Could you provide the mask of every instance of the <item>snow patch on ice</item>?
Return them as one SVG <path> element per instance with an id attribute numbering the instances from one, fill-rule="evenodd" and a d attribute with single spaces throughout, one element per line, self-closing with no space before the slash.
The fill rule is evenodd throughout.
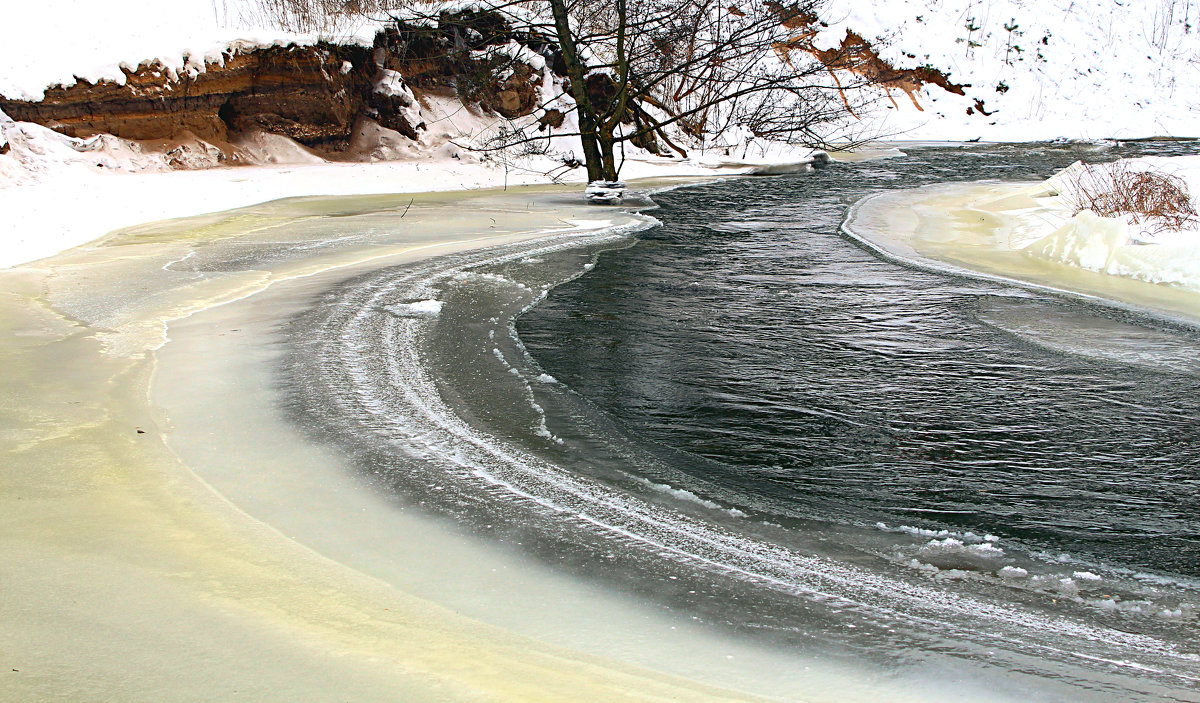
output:
<path id="1" fill-rule="evenodd" d="M 439 300 L 430 299 L 409 303 L 401 303 L 389 305 L 385 307 L 386 310 L 398 316 L 405 317 L 436 317 L 440 314 L 444 304 Z"/>
<path id="2" fill-rule="evenodd" d="M 1058 210 L 1058 217 L 1068 216 L 1064 224 L 1021 249 L 1030 256 L 1093 271 L 1160 284 L 1168 284 L 1200 291 L 1200 222 L 1179 232 L 1150 233 L 1143 226 L 1129 219 L 1102 217 L 1088 210 L 1071 215 L 1065 193 L 1056 192 L 1042 199 L 1048 209 Z M 1176 157 L 1167 163 L 1188 185 L 1194 201 L 1200 190 L 1200 157 Z M 1062 181 L 1060 174 L 1046 183 L 1048 188 L 1056 188 Z M 1133 169 L 1148 165 L 1151 160 L 1130 160 Z"/>
<path id="3" fill-rule="evenodd" d="M 745 517 L 746 513 L 735 508 L 728 508 L 717 503 L 703 498 L 690 491 L 673 487 L 667 484 L 658 483 L 642 478 L 637 478 L 638 482 L 643 484 L 658 492 L 670 495 L 678 499 L 697 504 L 710 509 L 726 513 L 733 517 L 740 518 Z"/>
<path id="4" fill-rule="evenodd" d="M 961 532 L 944 529 L 935 529 L 922 528 L 906 525 L 899 525 L 893 528 L 882 522 L 876 522 L 875 527 L 881 531 L 908 534 L 913 536 L 929 538 L 943 538 L 952 537 L 968 544 L 977 544 L 982 542 L 995 543 L 1000 541 L 1000 537 L 990 534 L 981 535 L 971 530 Z"/>
<path id="5" fill-rule="evenodd" d="M 1010 579 L 1020 579 L 1028 577 L 1029 573 L 1026 569 L 1009 565 L 1001 568 L 997 573 L 1001 578 Z"/>

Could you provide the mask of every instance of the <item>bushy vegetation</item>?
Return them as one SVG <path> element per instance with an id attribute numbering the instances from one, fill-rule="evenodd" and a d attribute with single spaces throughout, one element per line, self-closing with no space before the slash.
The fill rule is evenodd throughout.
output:
<path id="1" fill-rule="evenodd" d="M 1198 222 L 1197 210 L 1185 182 L 1178 177 L 1158 169 L 1141 165 L 1131 166 L 1127 161 L 1085 166 L 1070 173 L 1066 195 L 1076 214 L 1086 210 L 1104 217 L 1130 219 L 1152 233 L 1183 231 L 1195 227 Z"/>
<path id="2" fill-rule="evenodd" d="M 365 16 L 386 16 L 387 12 L 401 5 L 400 0 L 256 0 L 257 9 L 263 18 L 269 18 L 283 30 L 297 32 L 327 32 L 336 31 L 349 19 Z"/>

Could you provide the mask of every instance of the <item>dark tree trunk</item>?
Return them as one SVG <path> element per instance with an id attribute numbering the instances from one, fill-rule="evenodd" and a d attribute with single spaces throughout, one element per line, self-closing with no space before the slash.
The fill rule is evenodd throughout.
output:
<path id="1" fill-rule="evenodd" d="M 589 182 L 604 180 L 609 180 L 605 174 L 602 152 L 603 146 L 593 119 L 580 110 L 579 115 L 582 149 Z M 609 147 L 611 151 L 611 143 Z"/>
<path id="2" fill-rule="evenodd" d="M 571 84 L 571 91 L 577 105 L 577 112 L 580 129 L 581 144 L 589 181 L 606 180 L 601 151 L 601 142 L 598 131 L 597 112 L 587 92 L 584 65 L 579 55 L 575 40 L 570 27 L 566 0 L 549 0 L 555 23 L 555 27 L 563 58 Z"/>
<path id="3" fill-rule="evenodd" d="M 615 139 L 610 131 L 607 132 L 602 130 L 599 134 L 599 139 L 600 161 L 602 172 L 602 179 L 608 181 L 614 181 L 618 180 L 618 175 L 615 158 Z M 591 176 L 591 172 L 589 168 L 589 179 L 596 180 Z"/>

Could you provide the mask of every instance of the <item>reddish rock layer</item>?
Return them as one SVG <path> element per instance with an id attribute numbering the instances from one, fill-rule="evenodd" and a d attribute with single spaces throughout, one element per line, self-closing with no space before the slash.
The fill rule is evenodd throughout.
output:
<path id="1" fill-rule="evenodd" d="M 256 126 L 312 145 L 348 137 L 376 72 L 369 49 L 321 44 L 315 46 L 266 48 L 227 54 L 223 63 L 210 63 L 196 76 L 181 75 L 172 81 L 158 62 L 143 63 L 135 70 L 125 69 L 126 83 L 81 81 L 73 86 L 49 88 L 43 101 L 31 102 L 0 99 L 0 109 L 16 120 L 36 122 L 71 136 L 86 137 L 100 132 L 140 140 L 174 137 L 187 130 L 204 139 L 223 140 L 228 130 Z"/>
<path id="2" fill-rule="evenodd" d="M 225 142 L 229 133 L 255 129 L 285 135 L 303 144 L 337 150 L 348 143 L 359 117 L 370 117 L 414 140 L 423 126 L 407 123 L 404 99 L 375 90 L 382 68 L 397 70 L 411 87 L 456 90 L 460 97 L 510 118 L 530 114 L 535 108 L 541 79 L 528 65 L 482 49 L 518 39 L 541 50 L 545 45 L 511 32 L 497 14 L 466 12 L 444 15 L 438 28 L 395 26 L 379 34 L 373 48 L 322 43 L 312 46 L 290 46 L 231 51 L 219 62 L 206 63 L 205 71 L 171 77 L 159 62 L 146 62 L 132 70 L 124 69 L 125 83 L 80 81 L 72 86 L 51 87 L 41 101 L 0 100 L 0 109 L 14 119 L 41 124 L 73 137 L 106 133 L 133 140 L 174 139 L 187 132 L 210 142 Z"/>

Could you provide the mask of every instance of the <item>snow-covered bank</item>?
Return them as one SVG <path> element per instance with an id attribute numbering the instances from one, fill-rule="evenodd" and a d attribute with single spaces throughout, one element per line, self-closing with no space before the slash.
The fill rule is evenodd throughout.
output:
<path id="1" fill-rule="evenodd" d="M 1090 167 L 1077 163 L 1044 182 L 1009 194 L 982 198 L 968 206 L 999 220 L 1007 238 L 1002 244 L 1033 257 L 1107 274 L 1132 278 L 1150 283 L 1174 285 L 1200 292 L 1200 223 L 1195 220 L 1181 229 L 1156 231 L 1128 216 L 1122 218 L 1102 217 L 1088 210 L 1076 212 L 1073 193 Z M 1200 157 L 1183 157 L 1135 159 L 1121 162 L 1132 171 L 1151 169 L 1178 177 L 1192 194 L 1200 193 Z"/>
<path id="2" fill-rule="evenodd" d="M 1160 136 L 1200 136 L 1200 104 L 1190 86 L 1200 84 L 1200 10 L 1186 0 L 1138 0 L 1121 4 L 1098 0 L 1051 0 L 1033 7 L 1022 0 L 893 0 L 868 6 L 849 0 L 834 0 L 824 9 L 813 43 L 818 50 L 837 46 L 850 32 L 864 38 L 892 68 L 904 70 L 927 68 L 942 72 L 966 93 L 960 96 L 936 86 L 890 85 L 853 131 L 879 138 L 934 140 L 1030 141 L 1057 138 L 1126 138 Z M 154 7 L 152 12 L 134 0 L 109 0 L 84 6 L 65 0 L 48 0 L 7 9 L 4 22 L 11 30 L 0 45 L 0 96 L 37 101 L 49 86 L 108 80 L 124 84 L 126 70 L 156 59 L 168 75 L 194 76 L 210 62 L 221 65 L 228 50 L 289 44 L 310 45 L 321 40 L 370 46 L 380 23 L 363 18 L 343 18 L 318 33 L 290 33 L 255 0 L 182 0 Z"/>
<path id="3" fill-rule="evenodd" d="M 83 4 L 69 0 L 46 0 L 35 3 L 18 3 L 5 8 L 4 20 L 8 30 L 0 47 L 0 64 L 6 68 L 0 78 L 0 95 L 15 99 L 40 100 L 48 86 L 73 84 L 80 79 L 95 83 L 103 80 L 124 84 L 126 77 L 121 67 L 133 69 L 143 62 L 158 60 L 168 74 L 191 76 L 204 70 L 206 62 L 221 63 L 227 49 L 314 43 L 323 38 L 371 45 L 377 26 L 364 21 L 349 22 L 325 35 L 296 33 L 281 30 L 253 0 L 182 0 L 148 7 L 145 3 L 123 0 Z"/>
<path id="4" fill-rule="evenodd" d="M 136 223 L 239 207 L 281 197 L 464 189 L 546 182 L 548 172 L 569 183 L 584 180 L 576 164 L 579 140 L 546 130 L 546 155 L 517 159 L 468 151 L 502 128 L 503 119 L 483 106 L 464 106 L 454 95 L 411 89 L 397 71 L 387 69 L 372 88 L 400 100 L 411 129 L 403 134 L 357 112 L 362 119 L 347 121 L 348 144 L 330 152 L 301 145 L 280 134 L 232 127 L 201 139 L 188 131 L 158 143 L 125 141 L 103 134 L 84 140 L 66 137 L 34 124 L 10 122 L 0 113 L 0 201 L 6 214 L 0 229 L 0 267 L 34 260 Z M 1061 136 L 1082 137 L 1199 134 L 1200 106 L 1182 86 L 1200 83 L 1200 45 L 1191 27 L 1193 7 L 1165 0 L 1146 17 L 1141 3 L 1113 8 L 1094 0 L 1078 7 L 1056 0 L 1052 12 L 1029 16 L 1019 0 L 995 0 L 983 6 L 965 0 L 900 0 L 868 11 L 833 3 L 813 44 L 818 48 L 834 47 L 852 32 L 866 38 L 882 59 L 898 69 L 933 68 L 968 87 L 962 96 L 932 85 L 892 87 L 849 131 L 857 134 L 936 139 L 1030 140 Z M 148 13 L 142 4 L 120 0 L 82 8 L 65 0 L 50 0 L 10 11 L 6 20 L 29 31 L 13 32 L 0 47 L 0 96 L 35 101 L 51 86 L 100 81 L 138 85 L 128 73 L 140 65 L 173 81 L 216 76 L 234 50 L 326 41 L 369 47 L 380 23 L 352 18 L 307 35 L 284 31 L 258 0 L 181 0 Z M 763 143 L 742 126 L 732 125 L 723 132 L 686 143 L 688 159 L 656 157 L 631 145 L 622 178 L 781 173 L 805 168 L 814 156 L 809 150 Z M 547 72 L 545 58 L 512 44 L 531 70 L 530 85 L 541 105 L 515 119 L 529 128 L 556 112 L 564 133 L 572 132 L 574 116 L 561 92 L 561 80 Z M 257 166 L 182 173 L 236 161 Z M 1053 246 L 1046 256 L 1071 257 L 1076 247 Z M 27 117 L 75 134 L 50 118 Z M 140 118 L 156 122 L 156 111 Z"/>
<path id="5" fill-rule="evenodd" d="M 158 156 L 142 151 L 137 144 L 115 139 L 74 140 L 34 124 L 7 122 L 0 113 L 0 134 L 9 134 L 8 153 L 0 154 L 0 204 L 5 216 L 0 219 L 0 268 L 43 258 L 132 225 L 232 209 L 287 197 L 405 193 L 493 188 L 546 183 L 555 163 L 530 159 L 519 168 L 484 162 L 453 150 L 434 150 L 402 160 L 367 163 L 329 162 L 310 154 L 286 138 L 275 135 L 264 159 L 285 161 L 278 165 L 223 167 L 193 170 L 170 170 Z M 813 161 L 824 158 L 823 152 L 796 151 L 771 159 L 744 160 L 734 157 L 695 159 L 629 158 L 623 171 L 626 179 L 715 176 L 803 170 Z M 581 168 L 560 175 L 565 182 L 582 183 L 587 179 Z"/>
<path id="6" fill-rule="evenodd" d="M 1200 323 L 1200 234 L 1193 225 L 1181 231 L 1152 234 L 1139 224 L 1121 219 L 1100 217 L 1089 211 L 1076 212 L 1069 192 L 1081 166 L 1076 164 L 1036 184 L 993 183 L 951 183 L 874 195 L 856 203 L 842 229 L 883 257 L 925 269 L 1002 281 L 1058 292 L 1191 324 Z M 1139 158 L 1124 162 L 1132 169 L 1153 167 L 1183 179 L 1194 195 L 1200 187 L 1200 157 Z"/>
<path id="7" fill-rule="evenodd" d="M 1068 138 L 1126 138 L 1160 136 L 1200 136 L 1200 102 L 1193 87 L 1200 83 L 1200 8 L 1185 0 L 1134 0 L 1128 3 L 1105 0 L 1048 0 L 1036 3 L 1014 0 L 902 0 L 868 4 L 850 0 L 834 0 L 822 14 L 828 25 L 814 41 L 821 49 L 836 45 L 851 30 L 874 44 L 881 57 L 897 68 L 934 67 L 965 87 L 965 95 L 958 95 L 927 85 L 910 97 L 893 88 L 892 100 L 881 100 L 873 114 L 865 117 L 878 133 L 897 139 L 970 140 L 1021 142 Z"/>

